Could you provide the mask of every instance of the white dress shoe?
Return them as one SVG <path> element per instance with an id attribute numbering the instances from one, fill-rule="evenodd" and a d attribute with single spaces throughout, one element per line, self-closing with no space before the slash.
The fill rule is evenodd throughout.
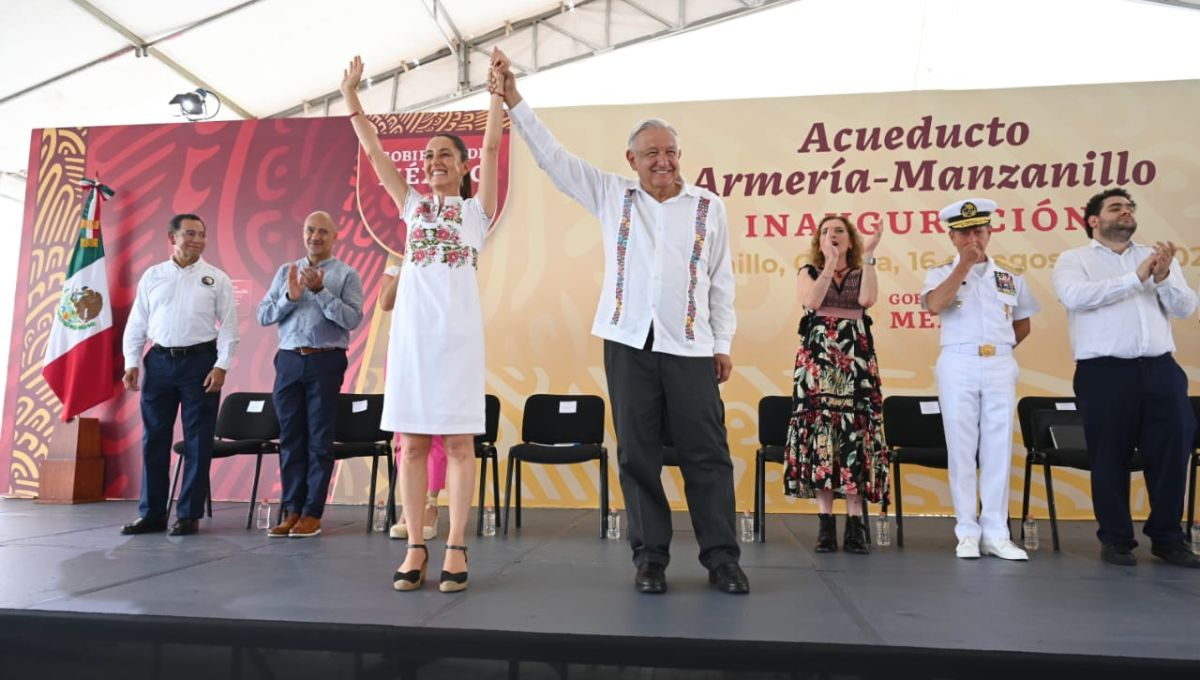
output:
<path id="1" fill-rule="evenodd" d="M 392 539 L 406 539 L 408 536 L 408 532 L 406 524 L 402 522 L 398 522 L 392 525 L 389 530 L 389 537 Z"/>
<path id="2" fill-rule="evenodd" d="M 980 548 L 979 539 L 968 537 L 960 540 L 956 547 L 956 557 L 963 559 L 976 559 L 980 557 Z"/>
<path id="3" fill-rule="evenodd" d="M 990 541 L 984 538 L 979 545 L 980 552 L 984 555 L 990 555 L 998 557 L 1002 559 L 1019 561 L 1028 560 L 1028 553 L 1014 544 L 1011 540 L 995 541 Z"/>

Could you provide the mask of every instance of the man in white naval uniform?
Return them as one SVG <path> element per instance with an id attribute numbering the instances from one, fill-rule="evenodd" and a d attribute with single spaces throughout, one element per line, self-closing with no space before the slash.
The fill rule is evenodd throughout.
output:
<path id="1" fill-rule="evenodd" d="M 996 203 L 986 199 L 966 199 L 947 206 L 938 214 L 959 254 L 949 262 L 928 270 L 921 294 L 923 306 L 941 319 L 941 351 L 936 368 L 940 403 L 949 457 L 948 466 L 951 493 L 956 515 L 957 557 L 970 559 L 990 554 L 1008 560 L 1028 560 L 1027 553 L 1011 542 L 1007 523 L 1016 381 L 1020 371 L 1012 351 L 1030 332 L 1030 317 L 1040 309 L 1021 276 L 1000 267 L 986 253 Z M 976 462 L 979 470 L 977 495 Z"/>

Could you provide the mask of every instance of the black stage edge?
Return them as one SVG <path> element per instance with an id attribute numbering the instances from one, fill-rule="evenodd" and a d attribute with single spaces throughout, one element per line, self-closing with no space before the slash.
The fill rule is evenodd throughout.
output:
<path id="1" fill-rule="evenodd" d="M 685 514 L 676 515 L 675 560 L 667 572 L 671 591 L 662 597 L 635 594 L 626 543 L 595 538 L 595 510 L 527 510 L 525 527 L 506 538 L 470 538 L 472 590 L 456 595 L 439 594 L 432 583 L 417 594 L 394 593 L 388 584 L 404 544 L 365 531 L 365 507 L 330 507 L 323 535 L 314 539 L 273 539 L 241 528 L 245 504 L 220 504 L 197 537 L 119 536 L 116 529 L 137 510 L 132 502 L 50 507 L 8 500 L 0 506 L 0 678 L 328 678 L 457 677 L 610 678 L 757 677 L 921 678 L 1107 677 L 1199 678 L 1200 668 L 1200 573 L 1166 566 L 1139 549 L 1140 566 L 1129 570 L 1099 563 L 1090 521 L 1062 523 L 1064 550 L 1055 555 L 1046 544 L 1026 565 L 990 559 L 968 562 L 953 558 L 952 519 L 907 519 L 905 548 L 878 548 L 873 556 L 813 555 L 814 516 L 771 516 L 768 544 L 742 546 L 753 593 L 745 598 L 708 589 Z M 437 574 L 443 539 L 431 541 L 431 574 Z"/>

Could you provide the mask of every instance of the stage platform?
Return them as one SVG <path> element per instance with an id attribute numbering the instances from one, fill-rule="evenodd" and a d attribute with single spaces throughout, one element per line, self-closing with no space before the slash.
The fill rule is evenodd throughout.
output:
<path id="1" fill-rule="evenodd" d="M 245 504 L 219 503 L 198 536 L 119 536 L 119 525 L 136 517 L 136 503 L 114 502 L 69 506 L 0 499 L 0 678 L 279 678 L 492 677 L 571 678 L 811 677 L 966 678 L 1113 677 L 1200 678 L 1200 571 L 1168 567 L 1139 547 L 1139 566 L 1124 569 L 1099 562 L 1093 522 L 1061 522 L 1063 551 L 1050 550 L 1048 521 L 1039 522 L 1044 544 L 1028 563 L 954 559 L 952 519 L 914 517 L 906 521 L 906 548 L 879 548 L 870 556 L 812 553 L 817 520 L 803 515 L 770 515 L 767 544 L 744 544 L 742 562 L 753 587 L 748 597 L 719 593 L 709 588 L 686 514 L 678 514 L 668 594 L 654 597 L 635 593 L 627 542 L 599 539 L 596 510 L 527 510 L 524 527 L 506 537 L 470 538 L 471 590 L 450 596 L 431 584 L 419 593 L 394 593 L 389 582 L 405 544 L 365 530 L 365 507 L 330 506 L 321 536 L 311 539 L 267 539 L 262 531 L 244 531 Z M 431 541 L 431 577 L 436 580 L 444 541 Z"/>

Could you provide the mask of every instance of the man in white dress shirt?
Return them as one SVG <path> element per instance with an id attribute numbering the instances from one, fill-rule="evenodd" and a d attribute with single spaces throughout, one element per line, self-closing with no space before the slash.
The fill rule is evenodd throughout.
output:
<path id="1" fill-rule="evenodd" d="M 1003 269 L 986 254 L 996 204 L 991 200 L 975 198 L 954 202 L 938 214 L 959 254 L 954 259 L 928 270 L 921 294 L 924 307 L 941 318 L 941 350 L 936 367 L 939 397 L 948 452 L 948 475 L 956 517 L 957 557 L 973 560 L 983 554 L 1010 560 L 1028 560 L 1027 553 L 1009 540 L 1008 515 L 1016 383 L 1020 371 L 1012 350 L 1030 333 L 1030 317 L 1040 309 L 1020 274 Z"/>
<path id="2" fill-rule="evenodd" d="M 514 127 L 554 185 L 600 219 L 605 257 L 604 282 L 591 333 L 603 339 L 605 368 L 617 437 L 620 478 L 626 504 L 637 591 L 663 594 L 672 532 L 670 509 L 661 482 L 663 443 L 671 440 L 679 456 L 691 518 L 710 583 L 725 593 L 748 593 L 750 584 L 738 564 L 740 553 L 735 534 L 733 474 L 718 384 L 728 379 L 732 369 L 730 349 L 736 325 L 728 224 L 723 204 L 717 195 L 684 182 L 680 174 L 680 150 L 677 132 L 663 120 L 649 119 L 637 125 L 629 137 L 626 158 L 637 179 L 603 172 L 562 148 L 518 92 L 506 57 L 498 52 L 493 61 L 493 88 L 504 96 Z"/>
<path id="3" fill-rule="evenodd" d="M 1200 559 L 1188 550 L 1181 525 L 1187 463 L 1196 425 L 1187 395 L 1188 379 L 1171 355 L 1175 349 L 1169 317 L 1186 318 L 1197 310 L 1197 295 L 1188 286 L 1174 257 L 1177 246 L 1167 241 L 1145 246 L 1130 240 L 1137 229 L 1136 204 L 1127 191 L 1115 187 L 1091 197 L 1084 210 L 1089 244 L 1060 254 L 1052 278 L 1056 293 L 1068 312 L 1070 339 L 1076 363 L 1074 390 L 1083 418 L 1091 472 L 1092 497 L 1103 561 L 1128 567 L 1137 563 L 1132 551 L 1136 544 L 1129 504 L 1130 462 L 1135 450 L 1141 453 L 1151 510 L 1142 532 L 1152 540 L 1151 553 L 1175 566 L 1200 568 Z"/>
<path id="4" fill-rule="evenodd" d="M 149 269 L 141 276 L 122 340 L 126 369 L 123 381 L 127 391 L 141 391 L 141 411 L 143 426 L 143 470 L 138 519 L 122 528 L 123 535 L 166 531 L 170 456 L 176 414 L 181 410 L 185 446 L 183 480 L 171 535 L 196 534 L 208 495 L 209 471 L 220 391 L 238 341 L 237 317 L 231 281 L 226 274 L 200 258 L 206 247 L 206 227 L 198 215 L 180 214 L 171 219 L 167 236 L 173 248 L 172 258 Z M 144 357 L 145 375 L 140 375 L 139 363 L 147 339 L 153 344 Z"/>

